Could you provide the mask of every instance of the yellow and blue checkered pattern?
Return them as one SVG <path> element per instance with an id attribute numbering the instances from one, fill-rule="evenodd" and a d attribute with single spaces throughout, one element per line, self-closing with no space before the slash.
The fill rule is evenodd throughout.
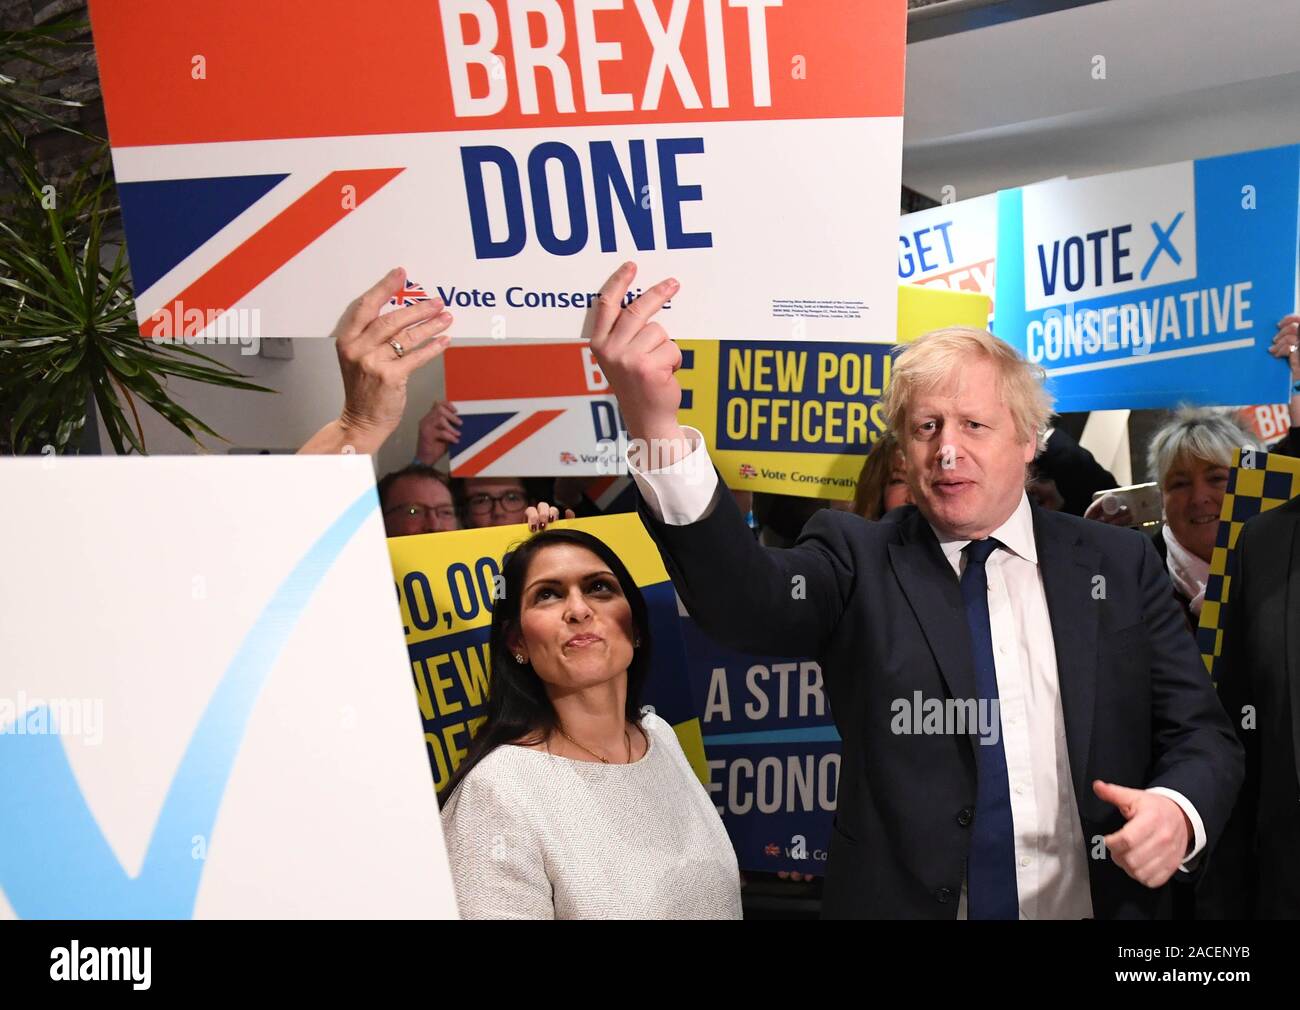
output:
<path id="1" fill-rule="evenodd" d="M 1222 614 L 1230 593 L 1232 576 L 1236 569 L 1236 545 L 1242 528 L 1247 520 L 1286 502 L 1300 493 L 1300 459 L 1273 453 L 1240 449 L 1235 452 L 1220 517 L 1220 522 L 1197 633 L 1198 644 L 1207 669 L 1213 680 L 1215 660 L 1222 654 L 1223 639 Z"/>

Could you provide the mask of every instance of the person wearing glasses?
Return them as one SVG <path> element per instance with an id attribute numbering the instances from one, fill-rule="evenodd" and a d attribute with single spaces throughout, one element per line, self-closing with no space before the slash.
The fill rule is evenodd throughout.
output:
<path id="1" fill-rule="evenodd" d="M 462 528 L 448 478 L 432 467 L 421 463 L 414 463 L 384 477 L 377 485 L 387 536 L 392 537 L 457 530 Z"/>
<path id="2" fill-rule="evenodd" d="M 530 503 L 528 493 L 523 480 L 519 478 L 476 478 L 465 478 L 461 484 L 461 499 L 467 528 L 484 528 L 517 524 L 524 521 L 525 511 Z"/>
<path id="3" fill-rule="evenodd" d="M 513 525 L 525 522 L 526 509 L 537 502 L 522 478 L 498 477 L 465 478 L 461 484 L 460 498 L 466 528 L 483 528 Z M 573 509 L 566 509 L 564 519 L 576 518 Z"/>

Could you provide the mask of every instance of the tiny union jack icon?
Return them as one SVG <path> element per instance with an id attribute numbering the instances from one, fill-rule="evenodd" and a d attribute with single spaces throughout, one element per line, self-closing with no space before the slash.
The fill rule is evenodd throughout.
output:
<path id="1" fill-rule="evenodd" d="M 408 279 L 405 283 L 403 291 L 388 301 L 388 306 L 394 308 L 401 308 L 413 305 L 424 300 L 429 300 L 430 296 L 420 284 Z"/>
<path id="2" fill-rule="evenodd" d="M 775 843 L 768 843 L 764 849 L 765 855 L 773 857 L 781 855 L 781 849 L 779 845 Z"/>
<path id="3" fill-rule="evenodd" d="M 739 471 L 740 476 L 748 478 L 757 476 L 757 471 L 751 464 L 741 464 Z"/>
<path id="4" fill-rule="evenodd" d="M 560 454 L 560 462 L 566 464 L 573 464 L 578 462 L 578 458 L 573 452 L 563 451 Z"/>

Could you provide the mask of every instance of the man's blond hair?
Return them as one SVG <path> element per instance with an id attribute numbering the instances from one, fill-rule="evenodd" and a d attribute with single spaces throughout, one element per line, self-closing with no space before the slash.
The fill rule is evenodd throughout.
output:
<path id="1" fill-rule="evenodd" d="M 1000 376 L 1000 397 L 1010 410 L 1018 439 L 1023 442 L 1033 438 L 1037 448 L 1041 449 L 1045 432 L 1052 414 L 1053 398 L 1044 386 L 1045 374 L 1042 368 L 1027 361 L 1012 347 L 986 330 L 967 327 L 951 327 L 929 332 L 904 348 L 893 361 L 890 380 L 882 399 L 884 415 L 890 430 L 903 442 L 908 408 L 916 396 L 958 381 L 966 367 L 978 360 L 992 361 Z"/>

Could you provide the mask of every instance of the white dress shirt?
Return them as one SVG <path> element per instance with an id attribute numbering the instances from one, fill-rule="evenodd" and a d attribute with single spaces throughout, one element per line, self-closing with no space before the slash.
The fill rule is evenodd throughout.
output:
<path id="1" fill-rule="evenodd" d="M 995 551 L 986 562 L 990 621 L 998 688 L 1001 731 L 1009 780 L 1020 916 L 1026 919 L 1088 918 L 1093 915 L 1085 848 L 1071 774 L 1052 628 L 1039 564 L 1029 501 L 1023 493 L 1018 507 L 992 535 L 1006 548 Z M 685 525 L 705 517 L 711 509 L 718 481 L 698 430 L 685 428 L 693 447 L 689 455 L 671 466 L 643 473 L 628 454 L 629 469 L 652 511 L 669 525 Z M 1184 870 L 1207 843 L 1203 822 L 1190 801 L 1176 791 L 1157 786 L 1149 791 L 1170 797 L 1186 814 L 1194 830 L 1194 847 L 1183 863 Z M 934 530 L 943 552 L 959 579 L 964 568 L 966 540 L 949 539 Z M 966 896 L 964 883 L 957 917 L 966 917 Z"/>

